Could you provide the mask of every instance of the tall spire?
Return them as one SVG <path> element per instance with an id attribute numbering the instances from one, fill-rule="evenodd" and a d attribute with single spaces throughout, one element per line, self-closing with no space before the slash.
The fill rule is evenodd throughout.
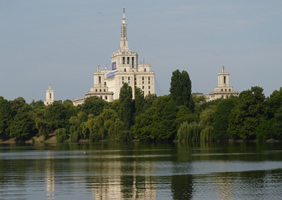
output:
<path id="1" fill-rule="evenodd" d="M 125 24 L 125 8 L 123 8 L 123 24 Z"/>
<path id="2" fill-rule="evenodd" d="M 128 49 L 128 45 L 127 34 L 127 25 L 125 19 L 125 8 L 123 8 L 123 18 L 121 30 L 121 36 L 120 45 L 120 49 Z"/>

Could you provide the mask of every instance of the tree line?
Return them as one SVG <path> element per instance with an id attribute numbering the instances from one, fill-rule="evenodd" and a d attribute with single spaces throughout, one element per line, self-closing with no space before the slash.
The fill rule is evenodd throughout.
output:
<path id="1" fill-rule="evenodd" d="M 206 102 L 204 96 L 195 96 L 191 94 L 191 81 L 188 72 L 176 70 L 171 74 L 170 95 L 158 96 L 151 94 L 145 97 L 140 88 L 135 88 L 135 99 L 132 98 L 132 89 L 126 82 L 121 89 L 119 99 L 109 103 L 95 96 L 87 98 L 83 104 L 75 107 L 70 100 L 58 101 L 46 107 L 42 101 L 32 101 L 29 105 L 22 97 L 9 101 L 0 96 L 0 139 L 5 140 L 15 137 L 17 141 L 24 141 L 36 136 L 44 136 L 46 139 L 52 135 L 56 135 L 57 143 L 66 141 L 77 142 L 81 139 L 86 139 L 91 142 L 104 140 L 123 141 L 137 140 L 142 141 L 170 141 L 174 140 L 191 142 L 227 140 L 229 139 L 260 140 L 273 139 L 282 140 L 282 89 L 276 90 L 267 98 L 263 93 L 263 89 L 257 86 L 243 92 L 237 97 L 232 96 L 228 99 L 222 99 Z"/>

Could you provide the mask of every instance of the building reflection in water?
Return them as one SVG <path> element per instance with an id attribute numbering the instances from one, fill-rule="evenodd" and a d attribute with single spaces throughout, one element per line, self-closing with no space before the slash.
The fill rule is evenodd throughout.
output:
<path id="1" fill-rule="evenodd" d="M 46 190 L 47 200 L 50 200 L 55 199 L 55 193 L 54 195 L 55 189 L 55 175 L 54 164 L 51 153 L 48 153 L 46 161 Z"/>
<path id="2" fill-rule="evenodd" d="M 225 200 L 229 200 L 233 199 L 232 192 L 232 186 L 233 182 L 232 181 L 232 177 L 229 177 L 227 173 L 226 176 L 216 176 L 216 180 L 217 179 L 215 182 L 217 183 L 216 187 L 217 187 L 216 191 L 218 199 Z M 222 165 L 220 165 L 220 170 L 224 172 L 228 170 L 229 168 L 229 166 L 227 162 L 222 162 Z"/>
<path id="3" fill-rule="evenodd" d="M 119 160 L 117 161 L 110 161 L 100 162 L 98 167 L 97 165 L 94 170 L 96 176 L 92 177 L 93 199 L 97 200 L 118 199 L 146 199 L 151 200 L 156 198 L 155 162 L 146 162 L 139 165 L 137 161 L 136 162 L 133 155 L 131 162 L 126 161 L 124 162 Z"/>

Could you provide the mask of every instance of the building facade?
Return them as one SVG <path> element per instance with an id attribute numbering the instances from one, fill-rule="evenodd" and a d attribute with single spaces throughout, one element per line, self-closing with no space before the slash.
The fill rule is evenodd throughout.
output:
<path id="1" fill-rule="evenodd" d="M 136 87 L 140 88 L 143 92 L 144 96 L 155 93 L 155 79 L 154 72 L 151 71 L 151 64 L 138 64 L 138 56 L 137 52 L 132 51 L 129 49 L 127 35 L 127 26 L 125 18 L 125 8 L 123 11 L 123 17 L 121 29 L 120 49 L 112 54 L 111 59 L 111 69 L 102 69 L 98 66 L 97 70 L 94 74 L 94 83 L 89 92 L 86 93 L 84 98 L 77 99 L 73 100 L 73 105 L 78 105 L 83 103 L 87 97 L 94 96 L 100 97 L 106 101 L 110 102 L 116 99 L 119 99 L 120 88 L 126 83 L 131 86 L 133 94 L 133 98 L 135 98 L 135 91 Z"/>
<path id="2" fill-rule="evenodd" d="M 239 94 L 239 92 L 238 91 L 234 91 L 232 86 L 230 86 L 230 77 L 229 79 L 230 74 L 227 72 L 225 72 L 225 68 L 223 65 L 222 70 L 219 74 L 218 72 L 218 85 L 214 90 L 213 92 L 209 93 L 210 94 L 206 96 L 207 101 L 210 101 L 221 98 L 224 99 L 226 99 L 233 95 L 234 96 L 238 96 Z"/>

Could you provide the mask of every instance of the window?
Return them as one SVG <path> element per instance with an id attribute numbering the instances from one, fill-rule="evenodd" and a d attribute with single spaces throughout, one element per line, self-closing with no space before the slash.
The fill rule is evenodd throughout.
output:
<path id="1" fill-rule="evenodd" d="M 142 81 L 142 84 L 144 84 L 144 81 Z"/>
<path id="2" fill-rule="evenodd" d="M 146 72 L 146 68 L 144 68 L 144 72 Z"/>
<path id="3" fill-rule="evenodd" d="M 130 77 L 128 77 L 128 80 L 130 80 Z"/>
<path id="4" fill-rule="evenodd" d="M 148 84 L 150 84 L 150 81 L 148 81 Z"/>
<path id="5" fill-rule="evenodd" d="M 227 92 L 227 89 L 225 89 L 225 92 Z"/>
<path id="6" fill-rule="evenodd" d="M 150 77 L 148 77 L 148 80 L 150 80 Z"/>
<path id="7" fill-rule="evenodd" d="M 144 80 L 144 77 L 142 77 L 142 80 Z"/>
<path id="8" fill-rule="evenodd" d="M 127 64 L 129 64 L 130 60 L 129 56 L 128 58 L 127 56 Z"/>
<path id="9" fill-rule="evenodd" d="M 142 86 L 142 89 L 144 89 L 144 86 Z"/>
<path id="10" fill-rule="evenodd" d="M 134 68 L 134 57 L 132 57 L 132 68 Z"/>
<path id="11" fill-rule="evenodd" d="M 102 96 L 99 97 L 102 99 Z"/>
<path id="12" fill-rule="evenodd" d="M 223 89 L 220 90 L 223 91 Z"/>
<path id="13" fill-rule="evenodd" d="M 126 72 L 126 68 L 124 68 L 124 72 Z"/>
<path id="14" fill-rule="evenodd" d="M 125 64 L 125 57 L 123 57 L 123 64 Z"/>
<path id="15" fill-rule="evenodd" d="M 104 92 L 106 92 L 106 89 L 104 89 Z"/>
<path id="16" fill-rule="evenodd" d="M 106 101 L 107 100 L 107 96 L 105 96 Z"/>
<path id="17" fill-rule="evenodd" d="M 226 99 L 228 99 L 228 95 L 226 95 Z"/>
<path id="18" fill-rule="evenodd" d="M 231 90 L 232 89 L 229 89 L 229 93 Z"/>
<path id="19" fill-rule="evenodd" d="M 224 97 L 222 94 L 221 98 L 223 99 Z"/>
<path id="20" fill-rule="evenodd" d="M 148 89 L 150 89 L 150 86 L 148 86 Z"/>
<path id="21" fill-rule="evenodd" d="M 104 82 L 105 87 L 106 86 L 106 82 Z"/>
<path id="22" fill-rule="evenodd" d="M 124 77 L 122 77 L 122 80 L 124 80 Z"/>
<path id="23" fill-rule="evenodd" d="M 99 84 L 101 84 L 101 76 L 99 76 Z"/>
<path id="24" fill-rule="evenodd" d="M 224 84 L 226 84 L 226 76 L 224 76 Z"/>
<path id="25" fill-rule="evenodd" d="M 97 93 L 97 88 L 96 91 Z"/>
<path id="26" fill-rule="evenodd" d="M 50 97 L 51 100 L 52 95 L 53 94 L 49 93 Z"/>
<path id="27" fill-rule="evenodd" d="M 102 92 L 101 88 L 100 91 L 101 92 Z"/>
<path id="28" fill-rule="evenodd" d="M 148 91 L 148 94 L 150 94 L 150 91 Z"/>

